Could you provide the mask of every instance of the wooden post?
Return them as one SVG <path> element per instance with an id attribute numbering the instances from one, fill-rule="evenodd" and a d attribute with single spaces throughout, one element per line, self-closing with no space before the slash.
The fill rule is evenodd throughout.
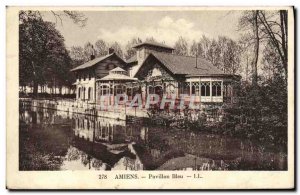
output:
<path id="1" fill-rule="evenodd" d="M 114 98 L 115 94 L 115 84 L 113 80 L 113 89 L 112 87 L 113 93 L 112 92 L 113 98 L 112 96 L 113 99 L 113 107 L 115 104 Z"/>
<path id="2" fill-rule="evenodd" d="M 223 91 L 224 89 L 223 84 L 223 80 L 222 78 L 221 85 L 221 94 L 222 102 L 224 102 L 224 100 L 223 97 L 224 99 L 223 95 Z"/>
<path id="3" fill-rule="evenodd" d="M 210 78 L 210 99 L 212 103 L 212 78 Z"/>
<path id="4" fill-rule="evenodd" d="M 199 104 L 201 104 L 201 77 L 199 77 Z"/>
<path id="5" fill-rule="evenodd" d="M 190 80 L 190 91 L 189 96 L 193 95 L 192 94 L 192 82 Z"/>

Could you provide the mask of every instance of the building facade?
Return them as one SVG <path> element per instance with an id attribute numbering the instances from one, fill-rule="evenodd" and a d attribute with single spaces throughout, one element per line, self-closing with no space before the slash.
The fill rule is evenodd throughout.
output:
<path id="1" fill-rule="evenodd" d="M 123 59 L 111 51 L 108 55 L 94 59 L 71 70 L 76 74 L 76 100 L 91 103 L 100 104 L 101 97 L 108 94 L 112 95 L 112 99 L 105 103 L 114 105 L 113 97 L 119 94 L 127 94 L 129 101 L 138 93 L 142 95 L 143 103 L 150 94 L 155 94 L 169 98 L 174 97 L 178 99 L 184 96 L 186 102 L 190 102 L 192 97 L 196 103 L 203 104 L 207 104 L 216 103 L 221 104 L 225 102 L 232 102 L 235 95 L 235 87 L 239 82 L 240 76 L 225 73 L 203 58 L 187 56 L 182 56 L 173 54 L 173 48 L 162 44 L 145 42 L 134 46 L 136 54 L 125 62 Z"/>

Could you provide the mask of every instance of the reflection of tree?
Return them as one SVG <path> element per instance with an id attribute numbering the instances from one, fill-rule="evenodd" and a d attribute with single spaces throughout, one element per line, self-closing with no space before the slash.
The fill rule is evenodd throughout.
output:
<path id="1" fill-rule="evenodd" d="M 134 161 L 136 160 L 126 157 L 125 157 L 121 160 L 123 160 L 123 165 L 125 166 L 125 170 L 135 170 L 135 166 Z"/>
<path id="2" fill-rule="evenodd" d="M 77 149 L 74 147 L 70 147 L 67 152 L 67 160 L 70 161 L 78 160 L 80 157 L 81 152 Z"/>
<path id="3" fill-rule="evenodd" d="M 90 163 L 90 159 L 89 155 L 82 153 L 81 154 L 81 161 L 84 166 L 85 166 Z"/>
<path id="4" fill-rule="evenodd" d="M 104 163 L 100 160 L 96 159 L 92 159 L 92 167 L 96 169 L 96 170 L 100 170 L 100 169 L 103 164 Z"/>

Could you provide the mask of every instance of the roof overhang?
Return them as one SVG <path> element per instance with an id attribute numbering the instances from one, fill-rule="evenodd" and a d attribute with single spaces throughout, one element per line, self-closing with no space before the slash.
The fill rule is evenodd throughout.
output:
<path id="1" fill-rule="evenodd" d="M 125 64 L 127 64 L 123 59 L 119 57 L 116 53 L 111 53 L 113 54 L 108 54 L 108 55 L 97 58 L 96 58 L 85 63 L 74 68 L 70 70 L 71 72 L 80 71 L 86 69 L 92 68 L 94 66 L 98 63 L 111 57 L 114 56 L 118 58 L 120 60 Z"/>
<path id="2" fill-rule="evenodd" d="M 229 77 L 236 79 L 241 79 L 241 76 L 240 75 L 232 74 L 198 74 L 196 75 L 183 75 L 187 78 L 192 78 L 196 77 L 194 78 L 203 77 L 218 77 L 231 78 Z"/>

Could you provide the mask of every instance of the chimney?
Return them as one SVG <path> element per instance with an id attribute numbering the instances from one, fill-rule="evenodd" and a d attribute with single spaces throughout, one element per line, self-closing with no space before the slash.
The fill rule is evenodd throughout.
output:
<path id="1" fill-rule="evenodd" d="M 109 48 L 109 54 L 110 54 L 114 53 L 114 49 L 113 48 Z"/>
<path id="2" fill-rule="evenodd" d="M 95 51 L 93 46 L 92 44 L 91 54 L 90 58 L 91 60 L 95 59 Z"/>

